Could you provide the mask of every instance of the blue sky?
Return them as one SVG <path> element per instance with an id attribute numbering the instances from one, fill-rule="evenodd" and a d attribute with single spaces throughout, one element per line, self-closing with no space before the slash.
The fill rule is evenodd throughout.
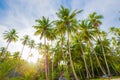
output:
<path id="1" fill-rule="evenodd" d="M 35 19 L 41 18 L 43 16 L 50 17 L 51 20 L 56 19 L 56 15 L 55 14 L 61 5 L 62 5 L 71 9 L 72 10 L 77 9 L 81 9 L 85 10 L 76 18 L 80 19 L 83 19 L 87 17 L 89 13 L 96 11 L 98 14 L 102 14 L 104 17 L 103 22 L 103 26 L 102 24 L 101 29 L 105 30 L 109 28 L 110 26 L 114 26 L 118 27 L 119 25 L 119 21 L 118 19 L 120 15 L 120 13 L 117 12 L 120 11 L 119 7 L 120 3 L 120 0 L 28 0 L 1 0 L 0 3 L 0 29 L 3 26 L 7 28 L 15 28 L 19 30 L 23 29 L 24 28 L 30 28 L 34 23 L 35 25 Z"/>
<path id="2" fill-rule="evenodd" d="M 5 46 L 7 45 L 3 39 L 3 35 L 2 33 L 6 30 L 8 30 L 14 28 L 17 30 L 19 36 L 21 37 L 26 34 L 29 34 L 32 39 L 36 40 L 36 42 L 39 42 L 39 37 L 32 36 L 34 35 L 35 30 L 31 27 L 36 24 L 35 21 L 36 19 L 40 19 L 43 16 L 48 17 L 52 20 L 57 19 L 56 14 L 56 13 L 60 7 L 60 5 L 62 5 L 66 7 L 71 9 L 72 10 L 78 9 L 83 9 L 84 11 L 76 17 L 79 19 L 85 19 L 88 15 L 89 14 L 95 11 L 96 12 L 99 14 L 101 14 L 105 17 L 104 18 L 103 20 L 102 18 L 103 24 L 101 27 L 102 30 L 108 31 L 108 30 L 111 26 L 120 27 L 120 22 L 118 19 L 120 16 L 120 12 L 119 14 L 120 8 L 120 0 L 0 0 L 0 47 Z M 9 49 L 13 51 L 18 50 L 19 47 L 19 51 L 22 46 L 20 43 L 20 41 L 19 40 L 16 44 L 12 43 L 10 48 Z M 20 46 L 17 48 L 16 50 L 16 46 Z"/>

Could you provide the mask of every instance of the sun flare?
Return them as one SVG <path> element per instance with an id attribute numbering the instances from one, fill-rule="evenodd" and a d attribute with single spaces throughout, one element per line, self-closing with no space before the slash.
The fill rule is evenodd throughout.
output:
<path id="1" fill-rule="evenodd" d="M 30 63 L 37 63 L 38 59 L 41 59 L 42 57 L 43 56 L 39 54 L 33 55 L 33 54 L 28 58 L 24 60 L 26 60 Z"/>
<path id="2" fill-rule="evenodd" d="M 38 59 L 38 56 L 32 56 L 30 57 L 26 60 L 30 63 L 36 63 Z"/>
<path id="3" fill-rule="evenodd" d="M 26 50 L 22 56 L 23 59 L 30 63 L 37 63 L 38 59 L 41 59 L 42 58 L 42 54 L 41 56 L 38 52 L 39 51 L 33 50 L 31 54 L 27 53 L 29 52 L 29 49 L 26 49 Z"/>

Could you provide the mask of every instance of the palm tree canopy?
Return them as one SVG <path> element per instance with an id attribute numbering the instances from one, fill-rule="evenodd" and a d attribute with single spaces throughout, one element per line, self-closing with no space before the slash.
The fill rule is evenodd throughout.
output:
<path id="1" fill-rule="evenodd" d="M 77 22 L 77 21 L 75 17 L 77 17 L 75 16 L 84 10 L 78 10 L 80 11 L 75 10 L 72 12 L 70 12 L 70 9 L 66 8 L 65 9 L 62 5 L 61 7 L 57 13 L 56 12 L 57 17 L 61 20 L 57 20 L 56 23 L 57 29 L 59 34 L 60 33 L 65 33 L 66 31 L 66 30 L 70 32 L 74 31 L 75 29 L 76 31 L 77 24 L 76 26 Z"/>
<path id="2" fill-rule="evenodd" d="M 89 15 L 89 19 L 93 27 L 97 27 L 103 23 L 100 21 L 103 17 L 102 15 L 98 15 L 96 14 L 98 13 L 94 12 Z"/>
<path id="3" fill-rule="evenodd" d="M 4 52 L 6 50 L 5 47 L 1 47 L 0 50 L 0 52 Z"/>
<path id="4" fill-rule="evenodd" d="M 49 18 L 45 18 L 44 15 L 41 20 L 39 19 L 35 21 L 38 23 L 36 26 L 33 27 L 36 29 L 35 35 L 37 35 L 41 34 L 40 39 L 44 36 L 48 37 L 50 35 L 50 31 L 48 31 L 52 29 L 51 26 L 52 22 L 50 22 Z"/>
<path id="5" fill-rule="evenodd" d="M 36 48 L 38 51 L 39 53 L 41 51 L 42 53 L 43 48 L 43 44 L 42 43 L 38 43 L 37 45 L 36 43 Z"/>
<path id="6" fill-rule="evenodd" d="M 82 20 L 80 24 L 79 23 L 79 28 L 78 35 L 80 35 L 80 37 L 86 39 L 84 40 L 94 39 L 94 35 L 96 34 L 94 34 L 96 30 L 93 28 L 88 20 Z"/>
<path id="7" fill-rule="evenodd" d="M 22 39 L 21 37 L 22 44 L 24 45 L 28 44 L 29 38 L 28 34 L 27 36 L 26 34 L 25 37 L 24 35 Z"/>
<path id="8" fill-rule="evenodd" d="M 47 38 L 48 40 L 52 40 L 56 39 L 57 35 L 56 37 L 56 32 L 54 28 L 51 29 L 50 28 L 48 32 L 50 33 L 48 37 Z"/>
<path id="9" fill-rule="evenodd" d="M 120 28 L 111 27 L 110 30 L 110 32 L 117 36 L 120 36 Z"/>
<path id="10" fill-rule="evenodd" d="M 35 41 L 34 40 L 30 40 L 28 44 L 29 48 L 34 48 L 35 46 Z"/>
<path id="11" fill-rule="evenodd" d="M 13 57 L 14 58 L 16 59 L 19 58 L 19 54 L 21 53 L 17 52 L 14 52 Z"/>
<path id="12" fill-rule="evenodd" d="M 5 51 L 6 53 L 6 48 L 5 47 L 1 47 L 0 50 L 0 56 L 4 55 Z"/>
<path id="13" fill-rule="evenodd" d="M 18 39 L 18 35 L 16 34 L 18 34 L 15 29 L 12 29 L 8 31 L 4 31 L 6 32 L 2 34 L 4 34 L 4 39 L 8 41 L 6 42 L 12 42 L 10 41 L 16 42 Z"/>

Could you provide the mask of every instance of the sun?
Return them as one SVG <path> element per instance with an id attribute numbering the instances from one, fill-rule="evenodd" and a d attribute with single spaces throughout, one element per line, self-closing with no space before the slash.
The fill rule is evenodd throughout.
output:
<path id="1" fill-rule="evenodd" d="M 31 53 L 27 53 L 30 51 L 26 49 L 26 50 L 22 56 L 22 59 L 26 60 L 28 63 L 37 63 L 38 59 L 39 57 L 39 59 L 42 58 L 42 55 L 39 54 L 38 51 L 34 51 Z"/>
<path id="2" fill-rule="evenodd" d="M 32 54 L 27 60 L 29 63 L 36 63 L 38 59 L 38 56 Z"/>
<path id="3" fill-rule="evenodd" d="M 42 55 L 38 54 L 38 55 L 31 56 L 30 58 L 26 59 L 28 62 L 29 63 L 37 63 L 38 59 L 40 59 L 38 60 L 42 59 Z"/>
<path id="4" fill-rule="evenodd" d="M 37 63 L 38 59 L 41 59 L 42 57 L 42 55 L 38 54 L 35 55 L 31 54 L 29 58 L 25 59 L 30 63 Z"/>

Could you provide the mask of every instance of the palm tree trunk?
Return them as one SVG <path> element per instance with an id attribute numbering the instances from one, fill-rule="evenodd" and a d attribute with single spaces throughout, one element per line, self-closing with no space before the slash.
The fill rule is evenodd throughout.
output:
<path id="1" fill-rule="evenodd" d="M 6 52 L 10 44 L 10 41 L 9 41 L 6 47 Z"/>
<path id="2" fill-rule="evenodd" d="M 116 75 L 118 75 L 118 74 L 116 70 L 112 64 L 111 65 L 111 66 L 113 69 Z"/>
<path id="3" fill-rule="evenodd" d="M 89 78 L 89 71 L 87 65 L 86 60 L 84 55 L 82 55 L 82 56 L 84 63 L 86 71 L 87 77 L 88 80 Z"/>
<path id="4" fill-rule="evenodd" d="M 53 75 L 54 69 L 53 65 L 54 67 L 53 60 L 53 56 L 52 59 L 52 80 L 54 79 L 54 73 Z"/>
<path id="5" fill-rule="evenodd" d="M 53 74 L 54 70 L 54 62 L 53 64 L 54 57 L 54 53 L 52 56 L 52 80 L 54 79 L 54 72 Z M 52 45 L 52 39 L 51 41 L 51 47 Z"/>
<path id="6" fill-rule="evenodd" d="M 86 74 L 82 69 L 81 71 L 83 78 L 83 80 L 87 79 L 86 78 L 85 74 L 86 76 Z"/>
<path id="7" fill-rule="evenodd" d="M 6 51 L 8 49 L 10 42 L 11 41 L 9 41 L 6 47 Z"/>
<path id="8" fill-rule="evenodd" d="M 93 64 L 90 52 L 89 54 L 90 58 L 90 63 L 92 71 L 92 77 L 94 77 L 94 71 Z"/>
<path id="9" fill-rule="evenodd" d="M 61 43 L 62 53 L 64 61 L 65 62 L 66 62 L 65 57 L 65 53 L 63 51 L 63 40 L 61 40 Z M 64 67 L 67 73 L 68 73 L 68 69 L 66 65 Z M 61 33 L 61 37 L 62 39 L 62 35 Z"/>
<path id="10" fill-rule="evenodd" d="M 25 45 L 23 45 L 22 50 L 20 56 L 21 58 L 22 56 L 22 55 L 24 48 Z"/>
<path id="11" fill-rule="evenodd" d="M 20 59 L 22 56 L 22 55 L 25 45 L 23 45 L 20 55 L 20 57 L 17 64 L 13 74 L 13 76 L 15 76 L 17 68 L 18 67 L 20 63 Z"/>
<path id="12" fill-rule="evenodd" d="M 92 72 L 92 77 L 94 77 L 94 71 L 93 64 L 92 60 L 91 55 L 92 54 L 88 53 L 90 57 L 90 61 Z M 90 48 L 89 41 L 88 43 L 88 44 Z"/>
<path id="13" fill-rule="evenodd" d="M 47 72 L 48 78 L 49 80 L 49 62 L 48 58 L 48 54 L 47 52 L 46 62 L 47 68 Z"/>
<path id="14" fill-rule="evenodd" d="M 87 78 L 88 80 L 90 76 L 91 77 L 90 73 L 88 69 L 85 57 L 83 49 L 81 45 L 80 45 L 81 50 L 82 52 L 82 56 L 84 63 L 87 76 Z M 81 42 L 79 43 L 81 44 Z"/>
<path id="15" fill-rule="evenodd" d="M 108 76 L 112 75 L 110 73 L 110 70 L 108 64 L 106 57 L 104 53 L 104 49 L 102 44 L 102 46 L 103 54 L 106 66 L 107 67 L 108 75 Z"/>
<path id="16" fill-rule="evenodd" d="M 31 55 L 31 52 L 32 48 L 30 48 L 30 50 L 28 54 L 27 60 L 28 60 L 30 55 Z"/>
<path id="17" fill-rule="evenodd" d="M 48 56 L 46 50 L 46 36 L 44 36 L 44 44 L 45 52 L 44 50 L 45 54 L 45 70 L 46 80 L 49 80 L 48 75 Z"/>
<path id="18" fill-rule="evenodd" d="M 97 29 L 98 36 L 98 40 L 100 40 L 100 43 L 102 47 L 102 51 L 105 62 L 107 68 L 108 74 L 109 77 L 111 75 L 109 67 L 106 59 L 105 52 L 103 47 L 103 43 L 101 42 L 102 40 L 99 34 L 99 31 Z"/>
<path id="19" fill-rule="evenodd" d="M 22 49 L 19 60 L 16 66 L 15 70 L 13 74 L 13 76 L 15 76 L 17 68 L 18 67 L 20 62 L 20 57 L 21 59 L 24 48 L 25 45 L 23 45 Z"/>
<path id="20" fill-rule="evenodd" d="M 6 58 L 7 54 L 7 50 L 10 44 L 10 41 L 9 41 L 6 47 L 6 49 L 4 53 L 3 60 Z"/>
<path id="21" fill-rule="evenodd" d="M 104 75 L 105 74 L 106 76 L 106 73 L 104 69 L 103 69 L 97 56 L 95 51 L 92 46 L 92 44 L 89 39 L 89 43 L 94 54 L 98 64 L 100 68 Z"/>
<path id="22" fill-rule="evenodd" d="M 79 69 L 79 75 L 82 80 L 83 78 L 81 74 L 81 71 Z"/>
<path id="23" fill-rule="evenodd" d="M 68 69 L 66 65 L 64 67 L 67 73 L 68 73 Z M 63 55 L 64 62 L 66 62 L 64 52 Z M 62 52 L 63 52 L 63 51 L 62 50 Z"/>
<path id="24" fill-rule="evenodd" d="M 94 64 L 95 67 L 97 72 L 98 76 L 101 76 L 99 71 L 96 65 Z"/>
<path id="25" fill-rule="evenodd" d="M 75 71 L 73 64 L 71 53 L 70 46 L 70 41 L 69 30 L 68 33 L 68 52 L 70 60 L 70 63 L 74 76 L 76 80 L 79 80 Z"/>
<path id="26" fill-rule="evenodd" d="M 119 70 L 116 69 L 116 66 L 114 64 L 119 64 L 120 63 L 112 60 L 111 63 L 115 63 L 111 65 L 113 65 L 113 66 L 116 71 L 118 75 L 119 74 L 120 74 Z"/>

